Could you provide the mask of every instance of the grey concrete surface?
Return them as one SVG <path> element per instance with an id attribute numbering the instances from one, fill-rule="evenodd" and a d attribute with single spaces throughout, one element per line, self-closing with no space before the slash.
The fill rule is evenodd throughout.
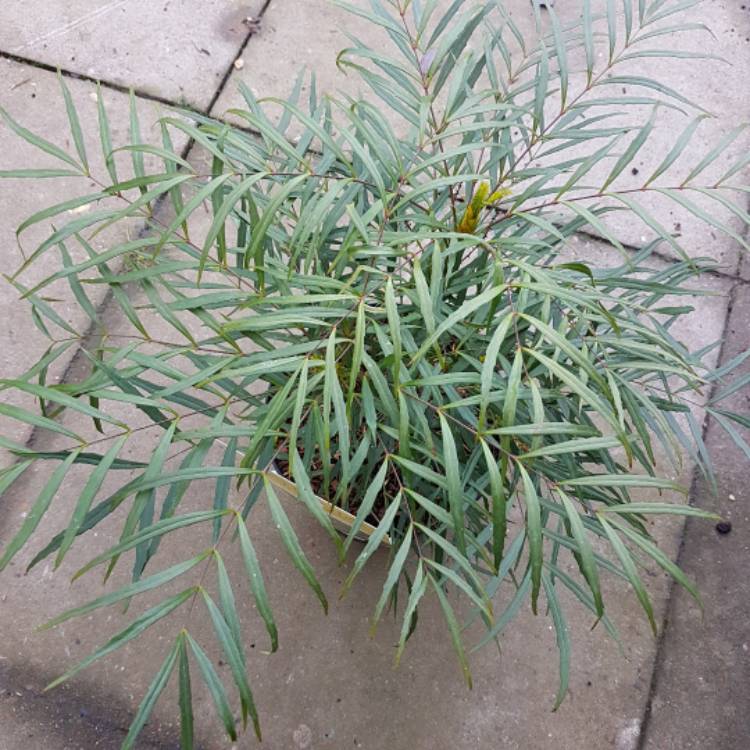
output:
<path id="1" fill-rule="evenodd" d="M 703 478 L 697 476 L 692 495 L 694 504 L 715 512 L 732 525 L 730 533 L 706 532 L 705 525 L 688 522 L 679 555 L 679 563 L 700 587 L 705 605 L 704 617 L 689 601 L 683 590 L 676 589 L 672 595 L 667 617 L 667 624 L 652 685 L 653 693 L 644 739 L 643 750 L 702 750 L 707 747 L 728 750 L 744 750 L 750 740 L 750 630 L 747 617 L 750 588 L 747 573 L 750 562 L 747 457 L 713 419 L 709 424 L 705 442 L 715 457 L 718 491 L 715 498 Z M 734 290 L 732 307 L 727 320 L 721 361 L 728 361 L 750 347 L 750 287 L 740 283 Z M 745 388 L 729 398 L 719 406 L 746 414 L 750 413 L 750 396 Z M 750 430 L 737 428 L 746 441 L 750 438 Z M 747 363 L 740 372 L 750 372 Z"/>
<path id="2" fill-rule="evenodd" d="M 16 750 L 20 748 L 54 748 L 58 750 L 114 750 L 120 747 L 133 712 L 123 708 L 121 699 L 115 691 L 107 692 L 101 684 L 90 686 L 94 689 L 88 692 L 85 685 L 65 686 L 52 695 L 43 693 L 39 686 L 43 681 L 27 664 L 8 668 L 0 661 L 0 747 L 4 750 Z M 179 747 L 179 739 L 173 727 L 149 727 L 143 734 L 138 746 L 144 750 L 160 750 Z"/>
<path id="3" fill-rule="evenodd" d="M 710 525 L 666 522 L 657 531 L 668 552 L 679 559 L 702 585 L 707 615 L 701 622 L 694 607 L 658 570 L 646 570 L 658 617 L 667 616 L 666 636 L 655 642 L 633 596 L 615 582 L 607 582 L 609 614 L 621 629 L 625 654 L 569 599 L 562 598 L 574 643 L 570 695 L 557 714 L 550 713 L 557 681 L 554 637 L 549 620 L 524 613 L 504 637 L 500 654 L 488 648 L 472 657 L 475 690 L 464 689 L 441 616 L 428 606 L 421 615 L 419 632 L 397 672 L 390 668 L 397 626 L 385 620 L 373 641 L 367 637 L 368 620 L 384 574 L 385 559 L 377 561 L 343 601 L 336 596 L 346 571 L 337 565 L 327 540 L 290 497 L 283 501 L 331 600 L 331 613 L 325 618 L 274 536 L 262 502 L 252 514 L 250 531 L 256 542 L 280 629 L 280 653 L 267 655 L 266 635 L 239 576 L 238 602 L 267 748 L 392 748 L 396 750 L 499 747 L 522 750 L 698 750 L 704 747 L 741 750 L 748 728 L 742 696 L 750 695 L 747 647 L 747 513 L 741 489 L 747 484 L 747 466 L 712 426 L 707 437 L 717 452 L 721 490 L 717 508 L 734 522 L 732 534 L 719 537 Z M 0 6 L 0 51 L 109 81 L 151 95 L 204 108 L 217 96 L 214 115 L 240 103 L 234 87 L 240 78 L 262 95 L 285 95 L 300 64 L 315 68 L 321 88 L 353 85 L 335 73 L 335 48 L 344 43 L 342 13 L 321 0 L 271 0 L 258 32 L 250 37 L 244 18 L 259 15 L 263 2 L 200 3 L 174 0 L 88 3 L 46 3 L 45 14 L 28 14 L 28 5 L 9 1 Z M 118 524 L 108 523 L 74 547 L 58 572 L 45 563 L 23 577 L 24 554 L 0 579 L 0 750 L 117 748 L 144 691 L 182 620 L 179 615 L 56 691 L 43 693 L 43 686 L 129 621 L 116 607 L 40 634 L 33 631 L 41 621 L 102 592 L 95 572 L 69 586 L 70 573 L 110 543 Z M 735 65 L 729 73 L 718 74 L 712 62 L 685 79 L 686 66 L 676 65 L 669 81 L 703 91 L 722 118 L 708 125 L 711 138 L 748 112 L 745 90 L 750 60 L 750 4 L 713 2 L 692 13 L 716 28 L 720 46 Z M 734 284 L 738 254 L 732 241 L 695 232 L 691 223 L 682 223 L 695 252 L 721 259 L 728 276 L 705 276 L 700 285 L 717 293 L 696 302 L 696 311 L 679 333 L 695 348 L 720 336 L 730 311 L 724 357 L 746 345 L 749 284 Z M 0 104 L 27 122 L 66 139 L 65 120 L 52 73 L 0 60 Z M 12 197 L 0 216 L 0 244 L 16 253 L 13 228 L 21 217 L 48 200 L 47 185 L 0 183 L 0 201 Z M 164 696 L 137 747 L 164 750 L 179 747 L 174 686 Z M 31 336 L 15 300 L 3 291 L 0 298 L 17 333 L 1 373 L 19 372 L 42 348 Z M 34 472 L 2 500 L 0 547 L 7 541 L 44 477 Z M 208 697 L 196 687 L 200 747 L 213 750 L 230 746 L 218 729 Z M 207 544 L 206 531 L 195 527 L 165 546 L 158 567 L 184 559 L 184 550 Z M 67 522 L 77 493 L 73 480 L 58 495 L 41 532 L 51 534 Z M 0 166 L 42 166 L 0 127 Z M 197 611 L 189 617 L 190 629 L 226 674 L 205 618 Z M 68 79 L 92 134 L 96 133 L 91 84 Z M 569 250 L 580 259 L 607 263 L 612 251 L 583 237 Z M 126 106 L 119 92 L 105 91 L 112 104 L 113 129 L 127 129 Z M 643 236 L 630 223 L 612 225 L 621 241 L 640 246 Z M 154 447 L 154 436 L 146 434 L 130 448 L 129 457 L 143 457 Z M 190 488 L 186 507 L 203 507 L 207 483 Z M 509 6 L 517 22 L 530 28 L 527 3 L 517 0 Z M 712 504 L 704 486 L 696 482 L 691 499 L 701 506 Z M 242 568 L 231 544 L 222 550 L 231 572 Z M 219 84 L 237 54 L 242 59 L 224 89 Z M 106 313 L 115 332 L 128 326 L 112 309 Z M 156 600 L 147 596 L 131 605 L 131 616 Z M 662 223 L 676 221 L 663 206 L 653 206 Z M 153 105 L 142 103 L 145 123 L 155 118 Z M 577 13 L 578 1 L 558 8 L 562 15 Z M 128 577 L 127 561 L 109 586 Z M 256 743 L 245 735 L 236 748 L 254 747 Z M 689 480 L 692 467 L 685 466 L 680 478 Z M 669 127 L 660 143 L 670 144 Z"/>
<path id="4" fill-rule="evenodd" d="M 103 0 L 57 0 L 42 3 L 6 0 L 0 6 L 0 50 L 9 54 L 129 88 L 180 104 L 187 104 L 203 109 L 207 107 L 265 4 L 265 0 Z"/>
<path id="5" fill-rule="evenodd" d="M 670 150 L 676 137 L 700 111 L 643 87 L 605 85 L 610 76 L 654 77 L 658 67 L 658 81 L 701 105 L 713 115 L 700 125 L 681 168 L 672 168 L 655 185 L 676 188 L 707 152 L 738 123 L 750 120 L 750 100 L 746 95 L 750 69 L 750 20 L 741 0 L 722 0 L 711 3 L 710 15 L 701 4 L 682 15 L 680 22 L 708 25 L 714 35 L 698 28 L 631 45 L 630 55 L 644 49 L 673 49 L 705 54 L 710 59 L 692 60 L 655 57 L 624 61 L 615 66 L 594 91 L 595 97 L 648 96 L 679 106 L 679 110 L 661 106 L 653 133 L 634 161 L 635 175 L 629 167 L 611 187 L 630 191 L 641 187 Z M 259 97 L 288 98 L 297 72 L 304 69 L 307 77 L 300 97 L 304 101 L 309 89 L 309 72 L 315 72 L 317 92 L 340 92 L 351 96 L 366 95 L 369 90 L 353 71 L 344 72 L 336 66 L 336 50 L 353 44 L 346 34 L 352 34 L 368 43 L 400 55 L 381 28 L 364 27 L 360 19 L 324 0 L 310 0 L 301 5 L 294 0 L 274 0 L 264 17 L 259 32 L 243 54 L 243 67 L 233 72 L 212 113 L 221 117 L 233 108 L 245 108 L 238 86 L 240 80 Z M 688 254 L 714 258 L 727 273 L 737 273 L 738 245 L 663 194 L 633 195 L 668 231 L 677 235 Z M 602 220 L 623 243 L 640 248 L 657 236 L 652 228 L 626 214 L 612 213 Z M 695 185 L 710 185 L 750 148 L 750 133 L 742 133 Z M 525 0 L 503 3 L 513 21 L 527 38 L 535 38 L 534 18 Z M 730 210 L 697 193 L 686 195 L 715 219 L 735 230 L 742 224 Z M 569 55 L 570 99 L 585 89 L 585 56 L 580 48 Z M 647 107 L 627 107 L 629 115 L 608 120 L 606 126 L 639 125 L 650 116 Z M 556 5 L 562 24 L 573 22 L 582 13 L 580 1 Z M 592 171 L 587 183 L 601 185 L 614 163 L 614 157 Z M 516 66 L 524 56 L 506 33 Z M 406 132 L 407 126 L 401 119 L 391 118 L 395 132 Z M 604 1 L 592 2 L 593 13 L 604 12 Z M 266 60 L 284 58 L 285 66 L 266 65 Z M 576 150 L 568 150 L 552 161 L 570 158 Z M 550 117 L 559 103 L 553 96 L 550 102 Z M 354 5 L 367 9 L 368 0 L 357 0 Z M 545 31 L 551 27 L 546 16 L 542 15 Z M 600 51 L 596 63 L 601 68 L 604 52 Z M 677 256 L 672 247 L 664 246 L 668 255 Z M 449 0 L 440 0 L 438 8 L 449 6 Z M 624 144 L 614 152 L 617 157 L 625 148 Z M 293 11 L 296 23 L 287 22 Z M 741 206 L 745 198 L 734 194 Z M 535 154 L 543 154 L 546 148 L 540 147 Z M 731 112 L 731 118 L 721 114 Z"/>
<path id="6" fill-rule="evenodd" d="M 722 0 L 711 3 L 709 15 L 706 5 L 699 4 L 680 17 L 680 22 L 698 25 L 703 23 L 712 30 L 692 29 L 631 45 L 629 53 L 633 55 L 652 48 L 704 54 L 708 59 L 644 58 L 624 61 L 612 68 L 613 75 L 655 78 L 691 101 L 698 102 L 711 115 L 701 122 L 681 160 L 654 182 L 653 187 L 678 188 L 702 158 L 738 124 L 750 120 L 750 99 L 746 96 L 750 67 L 750 22 L 744 2 Z M 638 192 L 669 152 L 677 137 L 700 112 L 677 100 L 642 87 L 607 83 L 608 75 L 602 78 L 596 96 L 617 98 L 621 96 L 651 96 L 680 109 L 661 106 L 655 114 L 654 130 L 631 164 L 612 184 L 611 189 L 632 191 L 629 196 L 644 207 L 667 231 L 673 234 L 690 256 L 711 257 L 726 273 L 737 274 L 740 245 L 663 194 Z M 657 236 L 653 229 L 624 212 L 606 215 L 602 221 L 622 243 L 641 248 Z M 690 183 L 698 187 L 710 186 L 750 150 L 750 133 L 745 131 L 705 170 Z M 726 225 L 736 233 L 743 225 L 729 209 L 695 191 L 679 192 L 695 203 L 713 219 Z M 606 120 L 606 127 L 642 125 L 651 115 L 651 106 L 627 106 L 627 115 Z M 585 57 L 581 51 L 569 61 L 572 95 L 585 88 Z M 590 185 L 602 184 L 614 164 L 613 158 L 598 164 L 586 179 Z M 747 199 L 740 193 L 727 190 L 724 195 L 744 207 Z M 630 135 L 614 151 L 615 158 L 626 149 Z M 732 184 L 747 183 L 748 170 L 744 171 Z M 663 252 L 678 258 L 677 251 L 665 244 Z"/>

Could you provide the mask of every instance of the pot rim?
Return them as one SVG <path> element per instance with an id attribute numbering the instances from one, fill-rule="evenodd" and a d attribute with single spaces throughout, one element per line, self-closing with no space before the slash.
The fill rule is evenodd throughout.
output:
<path id="1" fill-rule="evenodd" d="M 331 518 L 334 525 L 338 524 L 350 530 L 355 520 L 354 515 L 316 495 L 314 496 L 324 510 Z M 272 462 L 268 476 L 270 481 L 278 488 L 296 498 L 300 496 L 295 483 L 282 475 L 276 463 Z M 376 527 L 364 520 L 355 539 L 366 542 L 372 534 L 376 531 Z M 392 543 L 390 535 L 386 534 L 381 542 L 380 546 L 391 547 Z"/>

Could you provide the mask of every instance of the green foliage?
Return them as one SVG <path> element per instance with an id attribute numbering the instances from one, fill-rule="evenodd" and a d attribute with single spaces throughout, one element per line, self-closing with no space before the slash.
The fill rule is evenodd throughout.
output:
<path id="1" fill-rule="evenodd" d="M 628 581 L 653 628 L 657 625 L 639 568 L 654 562 L 697 596 L 694 586 L 650 538 L 646 522 L 650 514 L 702 514 L 687 505 L 630 501 L 633 487 L 660 494 L 677 486 L 660 475 L 666 459 L 679 468 L 682 445 L 710 475 L 710 465 L 689 405 L 717 381 L 710 411 L 750 456 L 734 423 L 747 427 L 747 419 L 721 407 L 720 401 L 748 381 L 725 382 L 744 355 L 715 373 L 706 363 L 711 348 L 691 353 L 670 331 L 691 309 L 664 298 L 697 293 L 686 284 L 712 264 L 691 257 L 649 211 L 650 196 L 659 194 L 744 245 L 741 234 L 702 207 L 710 199 L 746 224 L 750 217 L 731 200 L 747 158 L 700 182 L 738 133 L 734 131 L 702 156 L 688 146 L 704 114 L 691 121 L 655 170 L 636 187 L 618 187 L 652 135 L 660 109 L 699 108 L 657 80 L 627 73 L 628 60 L 688 54 L 653 48 L 663 34 L 680 32 L 671 16 L 690 2 L 610 2 L 600 17 L 586 1 L 580 22 L 565 26 L 551 13 L 550 31 L 526 40 L 499 3 L 441 5 L 431 0 L 372 0 L 370 9 L 350 8 L 392 42 L 387 52 L 353 39 L 337 63 L 370 88 L 370 99 L 318 98 L 313 84 L 309 101 L 258 100 L 245 88 L 246 109 L 229 112 L 245 129 L 183 111 L 161 119 L 162 146 L 146 145 L 133 99 L 129 144 L 113 145 L 101 90 L 97 119 L 107 173 L 90 172 L 79 117 L 62 81 L 75 154 L 70 154 L 1 113 L 14 132 L 51 158 L 50 169 L 6 170 L 4 177 L 52 178 L 77 174 L 97 191 L 41 210 L 22 225 L 55 224 L 11 280 L 32 308 L 33 321 L 52 341 L 38 365 L 0 387 L 38 398 L 40 413 L 5 403 L 0 412 L 55 442 L 45 451 L 1 441 L 19 460 L 1 472 L 0 487 L 6 492 L 33 464 L 53 463 L 47 482 L 0 559 L 3 568 L 27 545 L 70 471 L 88 472 L 68 525 L 33 557 L 32 566 L 53 555 L 57 566 L 79 538 L 109 519 L 121 523 L 120 538 L 76 575 L 102 566 L 106 577 L 132 553 L 132 581 L 50 622 L 51 626 L 190 577 L 189 587 L 144 611 L 60 681 L 163 621 L 195 606 L 211 624 L 239 697 L 241 722 L 260 732 L 233 589 L 245 576 L 275 651 L 279 636 L 253 537 L 266 529 L 245 523 L 266 505 L 266 523 L 325 609 L 328 600 L 274 484 L 274 467 L 288 466 L 302 505 L 342 551 L 357 550 L 346 590 L 382 543 L 391 546 L 373 626 L 391 604 L 403 607 L 397 661 L 417 627 L 419 606 L 434 592 L 467 683 L 471 683 L 463 623 L 479 616 L 487 631 L 481 643 L 496 639 L 525 604 L 551 617 L 560 650 L 561 683 L 556 705 L 565 697 L 571 646 L 563 609 L 573 596 L 614 634 L 607 615 L 606 578 Z M 146 693 L 124 745 L 130 747 L 171 677 L 177 682 L 184 748 L 193 745 L 192 682 L 203 679 L 229 737 L 237 734 L 232 698 L 202 646 L 183 627 Z M 574 253 L 569 240 L 588 227 L 624 254 L 621 265 L 600 268 Z M 626 252 L 605 221 L 616 210 L 643 222 L 658 238 L 639 252 Z M 177 564 L 155 572 L 161 541 L 189 527 L 203 540 Z M 91 367 L 77 382 L 47 383 L 47 371 L 75 342 Z M 68 284 L 93 329 L 78 332 L 55 308 L 53 285 Z M 86 294 L 96 283 L 107 286 L 124 322 L 109 330 Z M 333 528 L 331 507 L 353 511 L 354 525 L 343 545 Z M 56 249 L 63 264 L 29 288 L 22 281 L 26 268 L 48 266 Z M 159 442 L 140 464 L 121 456 L 154 432 Z M 142 225 L 139 235 L 122 231 L 100 251 L 91 242 L 106 228 L 129 228 Z M 185 509 L 188 487 L 203 479 L 202 508 Z M 195 142 L 189 163 L 172 145 L 180 134 Z M 680 259 L 653 268 L 652 255 L 676 250 Z M 228 571 L 223 559 L 234 544 L 241 565 Z M 691 170 L 683 181 L 667 178 L 682 161 Z M 369 520 L 369 541 L 359 549 L 354 540 Z"/>

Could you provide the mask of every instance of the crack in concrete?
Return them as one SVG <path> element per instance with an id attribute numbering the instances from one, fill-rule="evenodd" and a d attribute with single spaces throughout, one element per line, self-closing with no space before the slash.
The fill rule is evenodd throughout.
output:
<path id="1" fill-rule="evenodd" d="M 14 53 L 33 46 L 37 44 L 66 34 L 83 24 L 116 9 L 125 4 L 128 0 L 114 0 L 114 1 L 91 11 L 78 18 L 37 37 L 13 49 Z"/>

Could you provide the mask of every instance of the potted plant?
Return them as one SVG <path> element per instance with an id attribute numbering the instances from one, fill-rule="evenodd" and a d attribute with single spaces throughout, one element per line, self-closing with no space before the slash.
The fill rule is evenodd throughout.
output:
<path id="1" fill-rule="evenodd" d="M 702 116 L 690 121 L 652 172 L 641 176 L 636 187 L 617 187 L 650 137 L 658 111 L 691 107 L 683 95 L 645 76 L 612 75 L 637 60 L 688 53 L 653 49 L 665 35 L 680 32 L 672 17 L 683 4 L 626 1 L 596 18 L 585 1 L 581 18 L 566 26 L 550 11 L 550 29 L 527 41 L 498 2 L 452 3 L 445 12 L 415 0 L 373 0 L 371 10 L 350 9 L 389 38 L 387 52 L 354 39 L 338 63 L 372 90 L 368 99 L 311 95 L 300 104 L 301 78 L 289 100 L 258 100 L 245 88 L 246 109 L 229 111 L 230 124 L 185 111 L 161 119 L 162 146 L 143 145 L 134 108 L 130 144 L 114 147 L 100 93 L 100 131 L 108 175 L 91 175 L 77 114 L 61 77 L 76 155 L 69 154 L 3 113 L 7 125 L 53 160 L 49 171 L 13 169 L 2 174 L 34 180 L 73 172 L 98 185 L 96 191 L 41 210 L 24 224 L 55 224 L 11 279 L 52 343 L 37 365 L 2 386 L 40 400 L 41 413 L 3 404 L 1 413 L 66 442 L 52 450 L 1 441 L 18 459 L 0 475 L 3 492 L 35 465 L 50 466 L 49 479 L 0 558 L 1 570 L 35 537 L 37 526 L 72 466 L 89 467 L 68 524 L 30 562 L 62 561 L 72 544 L 120 510 L 121 536 L 75 575 L 134 559 L 132 581 L 54 619 L 48 627 L 138 596 L 184 576 L 188 587 L 145 611 L 57 683 L 198 599 L 210 620 L 239 694 L 241 721 L 260 731 L 232 584 L 245 573 L 275 651 L 278 633 L 246 519 L 260 503 L 266 504 L 283 545 L 325 609 L 328 601 L 285 510 L 279 489 L 290 489 L 352 564 L 344 588 L 349 588 L 381 544 L 389 552 L 373 624 L 394 601 L 403 624 L 395 658 L 400 658 L 424 596 L 437 597 L 467 683 L 471 682 L 460 620 L 478 616 L 493 641 L 522 606 L 551 616 L 561 650 L 559 704 L 567 691 L 568 635 L 557 592 L 564 587 L 609 628 L 600 579 L 609 574 L 628 580 L 654 631 L 655 616 L 638 564 L 652 560 L 697 596 L 694 587 L 651 537 L 647 520 L 658 514 L 710 515 L 657 496 L 681 488 L 662 473 L 686 449 L 710 472 L 690 406 L 694 395 L 725 379 L 739 360 L 712 371 L 706 349 L 692 353 L 671 332 L 691 308 L 670 298 L 697 293 L 688 283 L 714 264 L 691 256 L 649 213 L 650 196 L 659 195 L 741 241 L 737 232 L 700 206 L 707 199 L 747 224 L 749 216 L 731 200 L 747 157 L 704 180 L 730 139 L 697 157 L 689 144 Z M 132 747 L 164 686 L 177 673 L 185 748 L 193 745 L 190 675 L 204 679 L 229 737 L 238 733 L 227 690 L 202 647 L 185 628 L 179 629 L 136 715 L 123 747 Z M 210 541 L 167 569 L 159 567 L 159 543 L 182 528 L 201 525 Z M 623 254 L 620 265 L 599 267 L 572 252 L 570 239 L 587 227 Z M 67 283 L 93 326 L 86 337 L 70 330 L 47 291 L 53 283 Z M 650 226 L 657 238 L 637 253 L 625 250 L 608 226 L 609 217 L 623 213 Z M 52 384 L 45 376 L 73 339 L 82 347 L 89 373 L 71 382 Z M 97 252 L 90 237 L 136 218 L 145 231 Z M 87 295 L 92 284 L 105 284 L 121 322 L 115 331 L 100 317 Z M 181 506 L 188 484 L 199 479 L 216 483 L 204 509 L 187 511 Z M 720 391 L 709 405 L 737 441 L 747 418 L 719 408 Z M 23 282 L 25 269 L 47 262 L 57 251 L 62 265 L 33 286 Z M 173 145 L 174 133 L 188 136 L 208 160 L 184 160 Z M 157 434 L 142 462 L 122 458 L 128 444 Z M 240 547 L 246 570 L 228 570 L 221 554 L 226 544 Z M 659 249 L 679 255 L 671 262 L 650 263 Z M 87 420 L 86 431 L 70 429 L 68 414 Z M 114 491 L 101 489 L 116 471 L 123 479 Z M 627 96 L 609 96 L 613 83 L 633 89 Z M 632 500 L 633 487 L 649 490 L 648 501 Z M 82 206 L 97 207 L 72 218 L 65 212 Z M 132 156 L 132 173 L 124 173 L 121 155 Z M 669 179 L 683 160 L 688 176 Z M 144 157 L 157 157 L 158 167 L 146 169 Z M 217 595 L 202 582 L 215 575 Z M 347 521 L 344 537 L 332 524 Z"/>

